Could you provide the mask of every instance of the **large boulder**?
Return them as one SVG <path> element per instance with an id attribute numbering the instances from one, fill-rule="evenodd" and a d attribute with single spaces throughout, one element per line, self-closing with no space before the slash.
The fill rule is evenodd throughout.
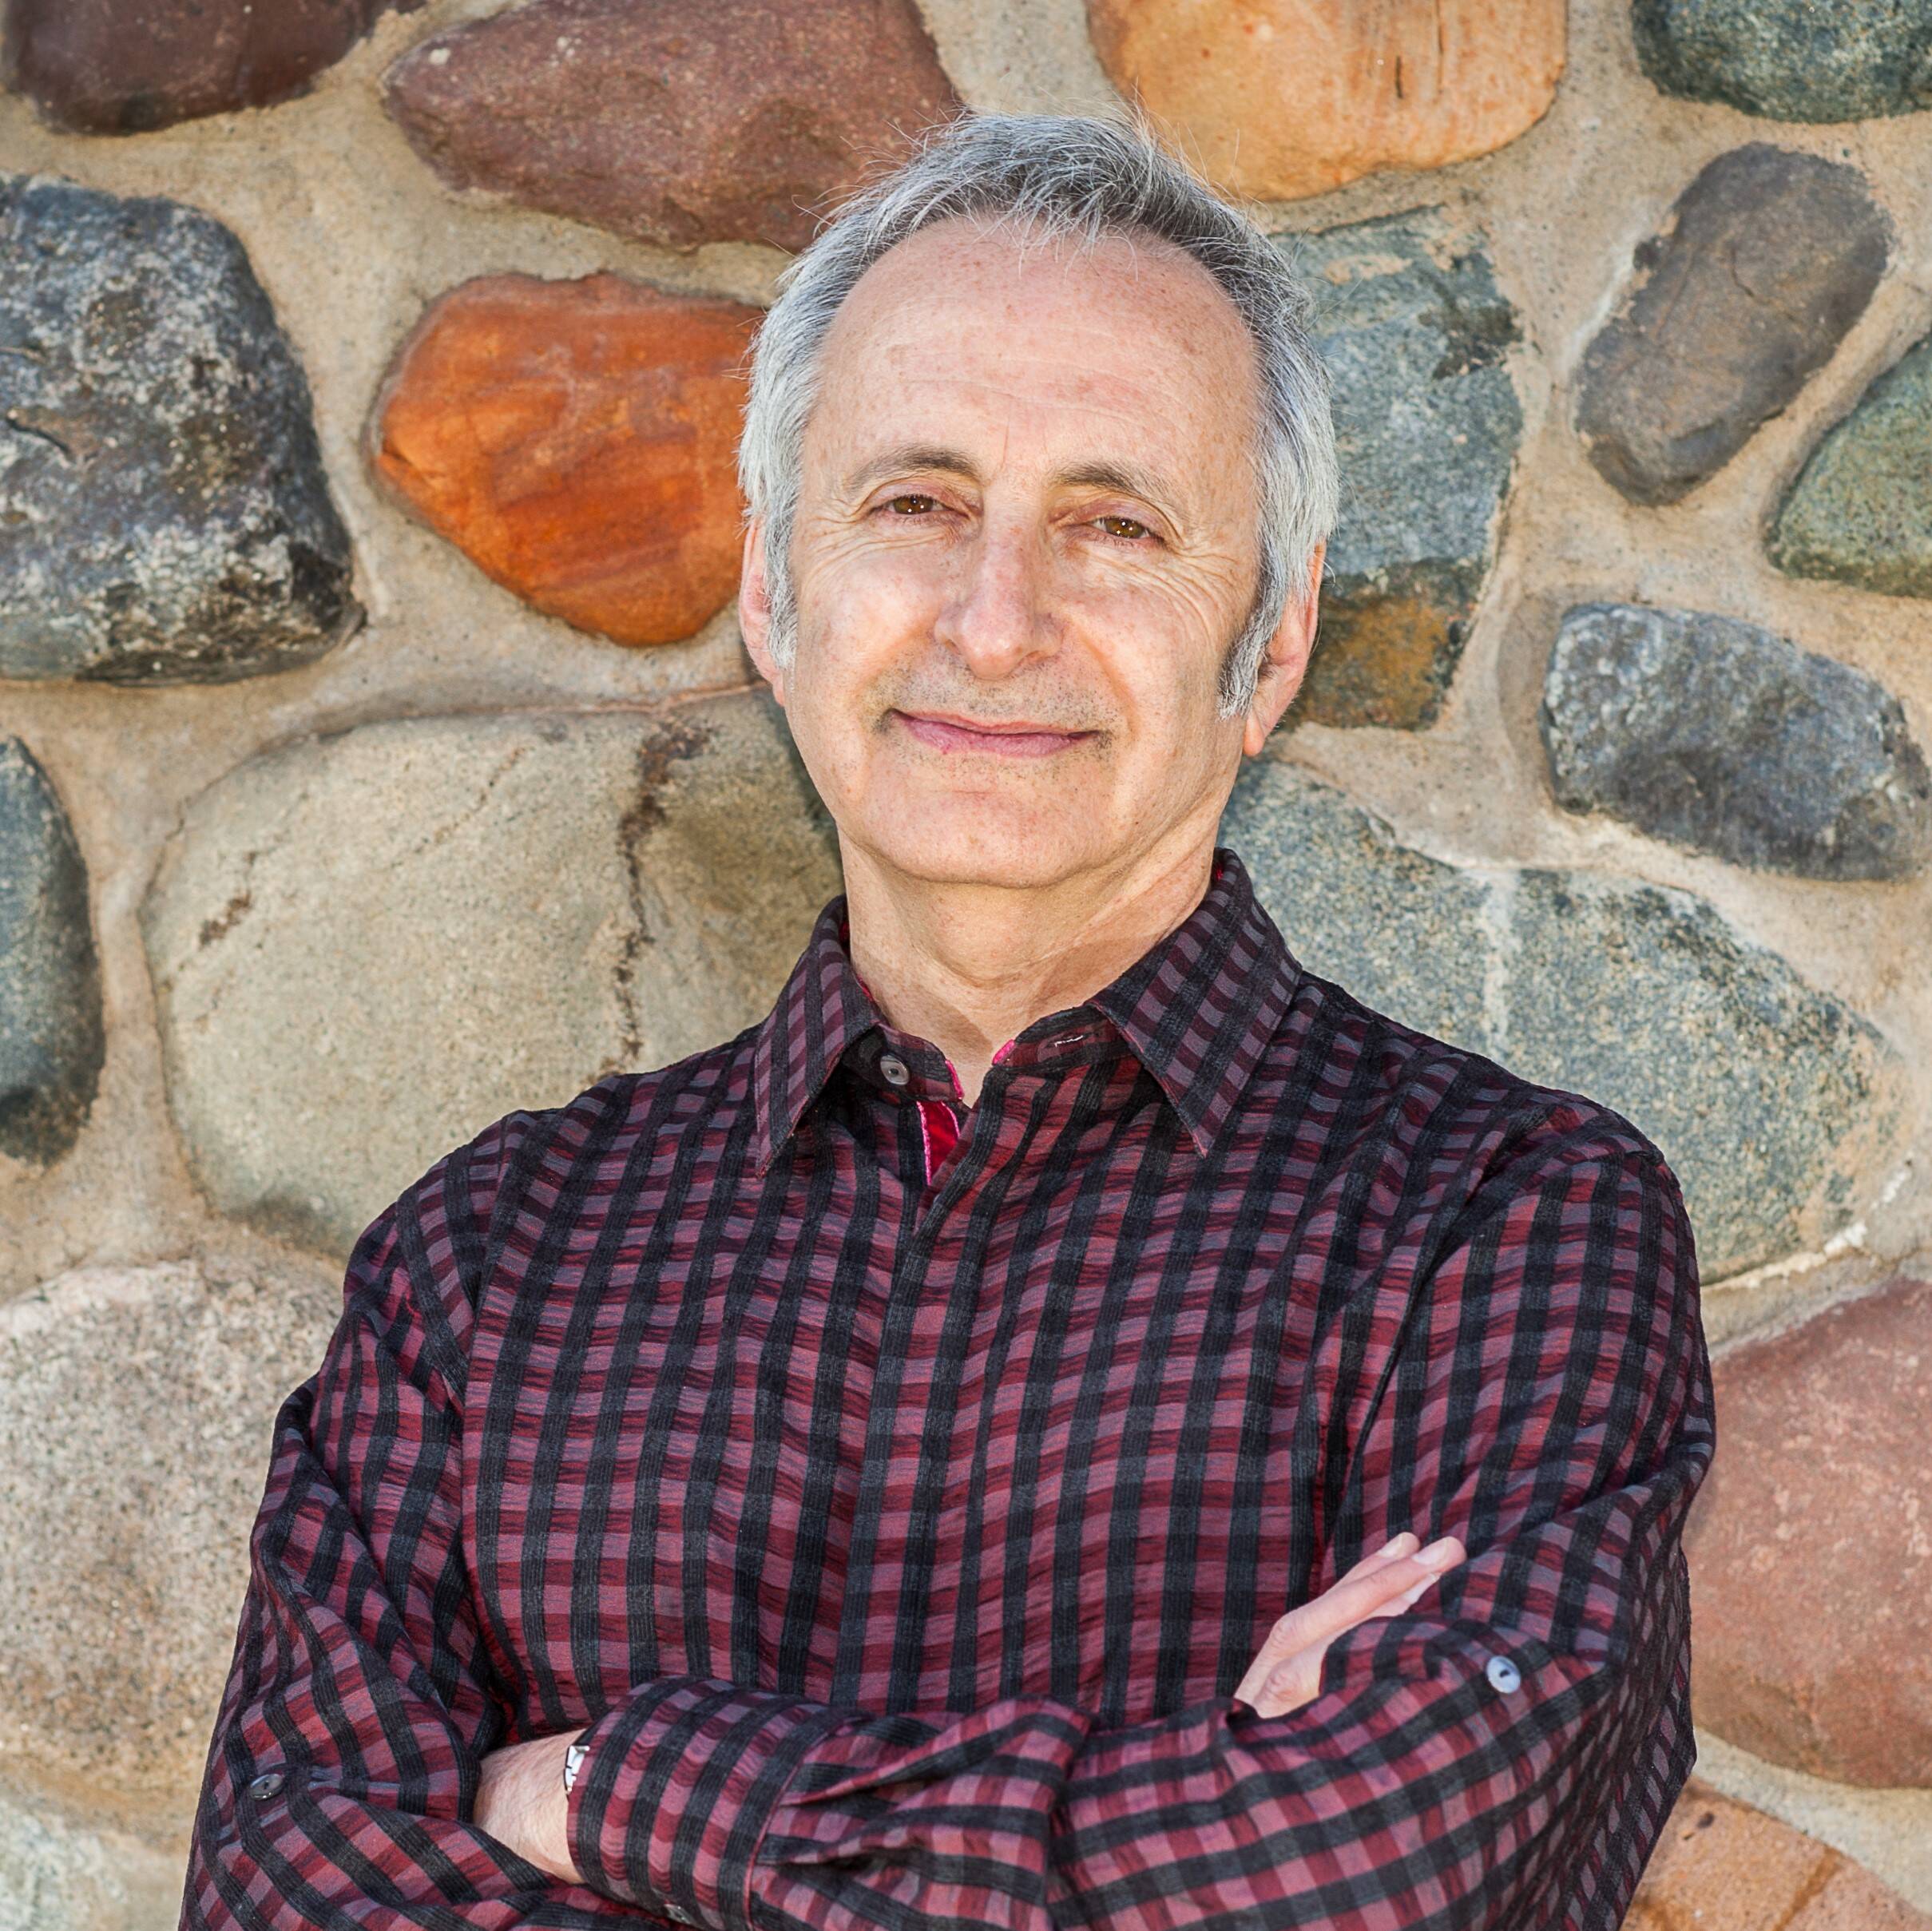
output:
<path id="1" fill-rule="evenodd" d="M 54 177 L 0 176 L 0 676 L 145 684 L 226 681 L 312 660 L 359 625 L 348 537 L 327 490 L 304 375 L 237 238 L 212 217 L 163 197 L 123 198 Z"/>
<path id="2" fill-rule="evenodd" d="M 1772 119 L 1804 122 L 1837 122 L 1902 113 L 1932 105 L 1932 5 L 1926 0 L 1633 0 L 1632 23 L 1638 57 L 1648 77 L 1665 93 L 1727 105 Z"/>
<path id="3" fill-rule="evenodd" d="M 1595 603 L 1576 607 L 1564 615 L 1547 666 L 1540 724 L 1557 799 L 1568 811 L 1605 812 L 1655 836 L 1743 865 L 1839 881 L 1905 878 L 1932 855 L 1932 775 L 1896 697 L 1863 673 L 1751 625 L 1713 614 Z"/>
<path id="4" fill-rule="evenodd" d="M 1590 873 L 1449 865 L 1400 844 L 1386 824 L 1293 766 L 1272 757 L 1249 762 L 1237 783 L 1220 832 L 1250 864 L 1260 895 L 1302 962 L 1397 1020 L 1493 1057 L 1526 1078 L 1613 1106 L 1655 1140 L 1682 1181 L 1706 1278 L 1721 1276 L 1820 1243 L 1848 1222 L 1876 1184 L 1903 1115 L 1902 1070 L 1897 1057 L 1864 1020 L 1732 929 L 1708 903 L 1688 894 Z"/>
<path id="5" fill-rule="evenodd" d="M 43 1164 L 58 1158 L 73 1145 L 93 1099 L 105 1052 L 101 981 L 91 924 L 86 868 L 69 823 L 43 769 L 20 739 L 0 736 L 0 1153 Z"/>
<path id="6" fill-rule="evenodd" d="M 565 283 L 511 274 L 470 281 L 438 299 L 400 349 L 379 393 L 368 429 L 368 458 L 379 479 L 421 519 L 463 550 L 491 578 L 545 613 L 623 644 L 661 644 L 692 636 L 735 593 L 742 537 L 734 455 L 746 387 L 745 358 L 759 311 L 727 300 L 666 295 L 609 273 Z"/>
<path id="7" fill-rule="evenodd" d="M 1284 200 L 1316 195 L 1379 169 L 1429 169 L 1494 151 L 1524 133 L 1549 107 L 1565 62 L 1565 8 L 1561 0 L 1248 0 L 1236 6 L 1203 0 L 1086 0 L 1089 29 L 1101 65 L 1122 94 L 1135 97 L 1186 139 L 1189 151 L 1222 187 L 1253 200 Z"/>
<path id="8" fill-rule="evenodd" d="M 957 112 L 959 104 L 912 0 L 817 0 L 807 8 L 780 0 L 534 0 L 431 35 L 399 58 L 384 77 L 387 108 L 414 148 L 448 186 L 486 192 L 639 240 L 681 247 L 735 240 L 802 248 L 830 202 L 859 184 L 871 164 L 903 153 L 907 137 Z"/>
<path id="9" fill-rule="evenodd" d="M 1328 550 L 1320 639 L 1291 716 L 1327 724 L 1422 728 L 1439 712 L 1490 568 L 1522 426 L 1522 414 L 1504 359 L 1520 333 L 1515 311 L 1498 289 L 1482 238 L 1432 209 L 1278 239 L 1313 290 L 1315 339 L 1333 382 L 1333 410 L 1343 485 L 1343 509 Z"/>
<path id="10" fill-rule="evenodd" d="M 181 1261 L 149 1267 L 77 1269 L 0 1306 L 0 1770 L 95 1818 L 113 1811 L 170 1826 L 183 1820 L 198 1786 L 248 1577 L 247 1540 L 268 1471 L 273 1413 L 282 1398 L 314 1371 L 342 1303 L 339 1277 L 321 1271 L 272 1279 Z"/>
<path id="11" fill-rule="evenodd" d="M 1770 555 L 1779 568 L 1795 576 L 1839 581 L 1856 587 L 1897 596 L 1932 597 L 1932 337 L 1926 337 L 1873 383 L 1847 416 L 1827 431 L 1811 453 L 1778 512 L 1767 539 Z"/>
<path id="12" fill-rule="evenodd" d="M 0 78 L 33 98 L 46 120 L 64 129 L 98 135 L 148 132 L 193 117 L 269 105 L 308 91 L 318 75 L 343 57 L 386 10 L 412 11 L 422 0 L 144 0 L 133 19 L 123 0 L 8 0 L 0 46 Z"/>
<path id="13" fill-rule="evenodd" d="M 1793 1330 L 1725 1351 L 1714 1366 L 1721 1449 L 1686 1529 L 1694 1595 L 1693 1699 L 1699 1723 L 1756 1755 L 1814 1775 L 1863 1786 L 1932 1787 L 1932 1283 L 1902 1280 L 1818 1314 Z"/>
<path id="14" fill-rule="evenodd" d="M 170 1105 L 196 1177 L 215 1206 L 335 1254 L 434 1160 L 508 1110 L 561 1104 L 608 1072 L 659 1066 L 732 1035 L 767 1011 L 822 904 L 839 888 L 833 835 L 773 704 L 748 693 L 688 703 L 664 712 L 562 713 L 401 720 L 285 745 L 235 769 L 189 805 L 141 914 L 159 1008 Z"/>
<path id="15" fill-rule="evenodd" d="M 1765 420 L 1785 408 L 1864 311 L 1887 264 L 1890 226 L 1855 168 L 1760 143 L 1741 148 L 1710 162 L 1679 197 L 1665 230 L 1638 248 L 1638 282 L 1587 350 L 1579 373 L 1577 425 L 1592 463 L 1625 496 L 1648 506 L 1674 502 L 1724 466 Z"/>
<path id="16" fill-rule="evenodd" d="M 60 1808 L 0 1790 L 0 1931 L 173 1931 L 180 1918 L 184 1864 L 182 1856 L 162 1852 L 138 1837 L 76 1821 Z"/>

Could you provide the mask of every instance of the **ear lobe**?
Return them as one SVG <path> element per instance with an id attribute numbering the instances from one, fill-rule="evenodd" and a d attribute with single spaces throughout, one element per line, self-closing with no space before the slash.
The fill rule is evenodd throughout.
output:
<path id="1" fill-rule="evenodd" d="M 741 575 L 737 601 L 740 629 L 748 652 L 760 673 L 771 686 L 781 707 L 784 701 L 783 674 L 770 648 L 771 607 L 764 563 L 762 525 L 755 518 L 747 523 L 742 551 Z"/>

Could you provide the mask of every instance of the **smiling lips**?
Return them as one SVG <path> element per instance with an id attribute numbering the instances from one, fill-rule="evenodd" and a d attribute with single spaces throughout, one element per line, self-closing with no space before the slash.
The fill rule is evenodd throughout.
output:
<path id="1" fill-rule="evenodd" d="M 1065 730 L 1021 723 L 998 724 L 973 722 L 940 714 L 916 714 L 896 710 L 893 714 L 918 741 L 943 751 L 975 751 L 1007 757 L 1041 757 L 1069 747 L 1094 734 L 1085 730 Z"/>

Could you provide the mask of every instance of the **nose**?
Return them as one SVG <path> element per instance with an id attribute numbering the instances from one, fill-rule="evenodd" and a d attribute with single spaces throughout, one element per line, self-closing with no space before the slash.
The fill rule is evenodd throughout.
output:
<path id="1" fill-rule="evenodd" d="M 991 681 L 1006 677 L 1033 658 L 1051 654 L 1057 644 L 1057 620 L 1050 605 L 1050 560 L 1037 531 L 1018 518 L 998 518 L 988 514 L 958 553 L 958 572 L 934 625 L 935 638 L 958 654 L 975 676 Z"/>

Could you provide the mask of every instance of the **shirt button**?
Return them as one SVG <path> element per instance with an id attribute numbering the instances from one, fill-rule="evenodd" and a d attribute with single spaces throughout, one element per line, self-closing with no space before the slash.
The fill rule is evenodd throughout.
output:
<path id="1" fill-rule="evenodd" d="M 247 1786 L 248 1795 L 259 1801 L 272 1798 L 282 1790 L 285 1780 L 284 1774 L 279 1770 L 272 1770 L 257 1776 Z"/>
<path id="2" fill-rule="evenodd" d="M 881 1057 L 878 1068 L 887 1081 L 895 1088 L 906 1086 L 910 1078 L 910 1072 L 905 1062 L 896 1056 L 889 1054 Z"/>
<path id="3" fill-rule="evenodd" d="M 1489 1682 L 1498 1691 L 1506 1694 L 1517 1691 L 1521 1686 L 1521 1674 L 1516 1665 L 1504 1655 L 1491 1656 L 1486 1667 L 1486 1675 Z"/>

